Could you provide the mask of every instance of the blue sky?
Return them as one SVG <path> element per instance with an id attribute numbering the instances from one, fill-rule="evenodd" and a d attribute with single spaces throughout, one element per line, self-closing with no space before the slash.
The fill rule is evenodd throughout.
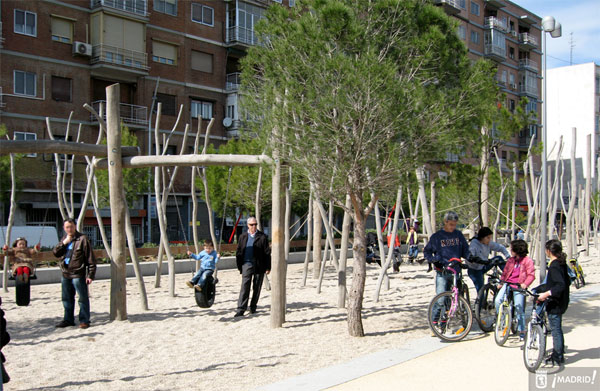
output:
<path id="1" fill-rule="evenodd" d="M 572 34 L 574 46 L 572 60 L 574 64 L 594 62 L 600 66 L 600 0 L 511 0 L 516 4 L 528 10 L 541 17 L 549 15 L 553 17 L 562 24 L 562 38 L 552 38 L 547 34 L 547 69 L 558 67 L 568 66 L 570 59 L 570 39 Z"/>

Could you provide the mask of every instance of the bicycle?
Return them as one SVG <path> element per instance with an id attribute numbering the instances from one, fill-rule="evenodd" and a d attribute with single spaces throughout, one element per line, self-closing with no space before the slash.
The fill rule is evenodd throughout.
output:
<path id="1" fill-rule="evenodd" d="M 480 328 L 484 332 L 491 332 L 494 328 L 496 317 L 495 305 L 494 303 L 498 290 L 497 286 L 500 282 L 501 271 L 500 269 L 507 261 L 500 257 L 495 257 L 490 260 L 492 266 L 491 273 L 487 274 L 488 278 L 487 282 L 478 292 L 474 307 L 474 312 L 475 318 Z M 479 263 L 484 263 L 483 261 L 471 260 L 472 262 Z"/>
<path id="2" fill-rule="evenodd" d="M 512 335 L 517 333 L 518 322 L 515 316 L 515 312 L 514 299 L 512 291 L 524 293 L 523 289 L 513 288 L 507 283 L 503 300 L 498 310 L 494 332 L 495 341 L 499 346 L 503 346 L 512 331 Z M 502 283 L 506 283 L 505 281 L 501 281 Z"/>
<path id="3" fill-rule="evenodd" d="M 473 316 L 469 302 L 468 289 L 462 278 L 461 269 L 466 267 L 459 258 L 451 258 L 447 266 L 444 267 L 444 271 L 449 272 L 453 274 L 453 282 L 451 291 L 443 292 L 435 296 L 431 301 L 428 308 L 428 319 L 429 325 L 434 334 L 441 339 L 447 341 L 459 341 L 466 337 L 472 328 Z"/>
<path id="4" fill-rule="evenodd" d="M 571 258 L 573 259 L 569 259 L 568 265 L 573 274 L 570 273 L 572 282 L 574 282 L 576 289 L 578 289 L 584 286 L 585 286 L 585 281 L 583 271 L 581 266 L 578 262 L 578 258 Z"/>
<path id="5" fill-rule="evenodd" d="M 537 301 L 538 295 L 527 290 L 525 291 L 527 294 L 533 297 L 533 306 L 530 320 L 527 325 L 527 329 L 523 349 L 523 358 L 525 366 L 529 372 L 535 373 L 543 361 L 546 350 L 546 340 L 547 336 L 551 331 L 548 325 L 545 308 L 547 303 L 543 302 L 539 306 Z"/>

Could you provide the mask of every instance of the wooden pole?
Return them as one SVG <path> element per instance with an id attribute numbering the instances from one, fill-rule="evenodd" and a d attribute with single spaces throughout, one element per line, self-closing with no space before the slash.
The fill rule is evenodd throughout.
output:
<path id="1" fill-rule="evenodd" d="M 570 166 L 571 176 L 571 185 L 569 203 L 566 222 L 567 230 L 567 255 L 569 258 L 573 258 L 576 252 L 576 242 L 572 239 L 575 237 L 574 232 L 575 227 L 573 222 L 574 218 L 575 205 L 577 196 L 576 173 L 576 128 L 572 127 L 571 154 L 570 156 L 571 160 Z"/>
<path id="2" fill-rule="evenodd" d="M 320 274 L 321 260 L 322 249 L 321 246 L 322 228 L 322 224 L 318 202 L 316 194 L 312 194 L 314 195 L 313 204 L 313 249 L 312 253 L 313 257 L 313 278 L 318 279 Z"/>
<path id="3" fill-rule="evenodd" d="M 338 272 L 338 308 L 345 308 L 347 295 L 346 278 L 346 270 L 349 239 L 351 218 L 349 211 L 352 207 L 350 197 L 348 194 L 346 198 L 342 229 L 340 253 Z"/>
<path id="4" fill-rule="evenodd" d="M 110 320 L 127 320 L 126 296 L 126 280 L 125 229 L 126 207 L 123 196 L 124 192 L 122 170 L 121 139 L 119 107 L 120 88 L 118 83 L 106 88 L 107 104 L 107 136 L 109 189 L 111 213 L 112 251 L 110 305 Z"/>
<path id="5" fill-rule="evenodd" d="M 285 320 L 285 286 L 286 268 L 285 255 L 284 232 L 285 197 L 282 176 L 282 167 L 280 157 L 280 152 L 276 147 L 273 153 L 275 163 L 273 168 L 272 189 L 272 271 L 271 309 L 270 324 L 271 328 L 281 328 Z"/>
<path id="6" fill-rule="evenodd" d="M 583 223 L 584 235 L 584 242 L 585 254 L 589 255 L 590 227 L 590 214 L 592 183 L 592 158 L 591 149 L 592 143 L 591 138 L 591 134 L 588 134 L 586 141 L 586 161 L 587 165 L 586 169 L 586 173 L 584 209 Z"/>
<path id="7" fill-rule="evenodd" d="M 10 240 L 11 238 L 11 232 L 14 221 L 14 218 L 16 206 L 16 201 L 15 197 L 16 191 L 15 163 L 14 154 L 10 154 L 10 164 L 11 186 L 10 205 L 9 214 L 6 231 L 5 241 L 5 245 L 9 247 L 11 246 Z M 3 291 L 8 293 L 8 271 L 10 267 L 9 259 L 8 255 L 4 257 L 3 278 Z"/>
<path id="8" fill-rule="evenodd" d="M 312 245 L 313 235 L 312 236 L 313 222 L 312 223 L 313 215 L 313 193 L 311 189 L 309 196 L 308 206 L 307 221 L 307 239 L 305 251 L 305 257 L 303 271 L 302 286 L 306 286 L 306 282 L 308 273 L 308 266 L 310 258 Z"/>

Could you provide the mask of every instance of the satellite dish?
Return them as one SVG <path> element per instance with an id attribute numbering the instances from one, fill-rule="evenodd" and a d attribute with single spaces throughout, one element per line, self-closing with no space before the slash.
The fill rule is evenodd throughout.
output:
<path id="1" fill-rule="evenodd" d="M 232 118 L 228 117 L 225 117 L 223 120 L 223 124 L 225 127 L 229 127 L 231 126 L 233 121 L 232 122 Z"/>

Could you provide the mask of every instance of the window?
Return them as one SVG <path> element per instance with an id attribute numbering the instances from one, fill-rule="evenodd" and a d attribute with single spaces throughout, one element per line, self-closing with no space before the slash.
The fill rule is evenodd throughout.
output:
<path id="1" fill-rule="evenodd" d="M 509 76 L 509 82 L 511 86 L 515 85 L 515 75 L 512 73 L 510 73 Z"/>
<path id="2" fill-rule="evenodd" d="M 235 105 L 228 105 L 227 108 L 227 113 L 226 117 L 233 119 L 231 120 L 235 119 L 236 116 Z"/>
<path id="3" fill-rule="evenodd" d="M 14 32 L 17 33 L 32 36 L 37 36 L 37 31 L 36 24 L 37 15 L 32 12 L 15 9 L 14 12 Z"/>
<path id="4" fill-rule="evenodd" d="M 71 86 L 71 79 L 62 77 L 52 76 L 51 81 L 51 87 L 52 99 L 58 101 L 67 102 L 71 102 L 71 95 L 72 91 Z"/>
<path id="5" fill-rule="evenodd" d="M 36 96 L 36 74 L 28 72 L 14 70 L 14 94 L 21 95 L 32 96 Z"/>
<path id="6" fill-rule="evenodd" d="M 177 114 L 177 109 L 176 96 L 174 95 L 165 94 L 161 93 L 157 93 L 156 98 L 156 103 L 162 103 L 161 112 L 163 115 L 176 116 Z"/>
<path id="7" fill-rule="evenodd" d="M 177 0 L 154 0 L 154 10 L 159 12 L 164 13 L 175 16 L 177 15 Z"/>
<path id="8" fill-rule="evenodd" d="M 479 16 L 480 14 L 480 9 L 479 4 L 473 1 L 471 1 L 470 6 L 470 10 L 471 14 L 473 14 Z"/>
<path id="9" fill-rule="evenodd" d="M 37 135 L 35 133 L 25 132 L 19 132 L 15 131 L 14 134 L 14 140 L 32 141 L 37 139 Z M 31 157 L 35 157 L 38 155 L 35 153 L 30 153 L 32 154 L 27 154 L 24 156 Z"/>
<path id="10" fill-rule="evenodd" d="M 513 47 L 509 47 L 509 56 L 511 59 L 515 59 L 515 49 Z"/>
<path id="11" fill-rule="evenodd" d="M 466 10 L 466 0 L 458 0 L 457 3 L 460 8 L 464 10 Z"/>
<path id="12" fill-rule="evenodd" d="M 191 114 L 192 118 L 196 118 L 200 117 L 203 119 L 211 119 L 213 116 L 213 104 L 212 102 L 193 100 L 191 102 Z"/>
<path id="13" fill-rule="evenodd" d="M 51 36 L 53 41 L 65 43 L 72 43 L 72 29 L 73 23 L 67 19 L 52 17 L 51 20 Z"/>
<path id="14" fill-rule="evenodd" d="M 191 68 L 194 70 L 200 71 L 208 73 L 213 73 L 213 56 L 214 55 L 198 51 L 192 50 L 191 63 Z"/>
<path id="15" fill-rule="evenodd" d="M 177 51 L 177 47 L 173 45 L 156 41 L 153 41 L 152 46 L 153 53 L 152 57 L 153 61 L 165 64 L 172 65 L 176 65 Z"/>
<path id="16" fill-rule="evenodd" d="M 516 103 L 514 99 L 509 99 L 509 110 L 512 112 L 514 112 L 516 108 Z"/>
<path id="17" fill-rule="evenodd" d="M 192 21 L 210 26 L 214 26 L 214 9 L 210 7 L 200 4 L 192 3 Z"/>
<path id="18" fill-rule="evenodd" d="M 507 160 L 507 152 L 506 150 L 502 150 L 501 153 L 501 159 L 505 161 Z"/>
<path id="19" fill-rule="evenodd" d="M 289 3 L 289 7 L 294 7 L 295 5 L 295 0 L 289 0 L 288 3 Z"/>
<path id="20" fill-rule="evenodd" d="M 526 112 L 529 113 L 535 113 L 537 116 L 537 101 L 535 101 L 529 100 L 526 106 Z"/>
<path id="21" fill-rule="evenodd" d="M 282 0 L 273 0 L 273 1 L 278 3 L 282 3 Z"/>
<path id="22" fill-rule="evenodd" d="M 505 70 L 502 71 L 501 82 L 505 85 L 507 81 L 507 71 Z"/>
<path id="23" fill-rule="evenodd" d="M 460 39 L 465 40 L 466 40 L 466 29 L 465 25 L 462 25 L 462 24 L 458 26 L 458 34 Z"/>
<path id="24" fill-rule="evenodd" d="M 471 33 L 471 42 L 477 44 L 479 43 L 479 33 L 476 31 L 472 30 Z"/>

